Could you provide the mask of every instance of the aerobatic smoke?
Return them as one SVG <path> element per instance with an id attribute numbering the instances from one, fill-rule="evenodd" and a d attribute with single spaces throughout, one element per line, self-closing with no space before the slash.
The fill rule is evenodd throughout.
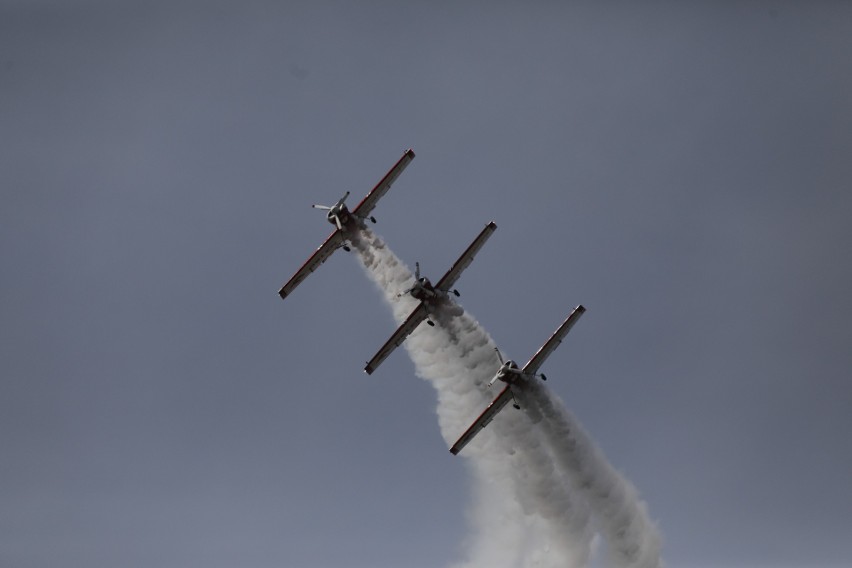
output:
<path id="1" fill-rule="evenodd" d="M 571 479 L 573 485 L 587 500 L 598 519 L 598 527 L 609 545 L 610 564 L 616 566 L 627 566 L 641 568 L 656 568 L 661 566 L 659 534 L 648 516 L 645 504 L 639 499 L 636 489 L 610 465 L 573 416 L 564 407 L 561 400 L 534 380 L 528 387 L 528 400 L 539 408 L 543 418 L 541 428 L 554 454 L 556 461 Z"/>
<path id="2" fill-rule="evenodd" d="M 474 532 L 467 541 L 467 560 L 456 565 L 460 568 L 486 566 L 587 567 L 596 529 L 608 543 L 613 566 L 650 568 L 660 566 L 658 535 L 633 487 L 610 466 L 558 400 L 534 381 L 535 387 L 524 393 L 521 403 L 526 412 L 504 411 L 463 450 L 476 482 L 470 522 Z M 433 314 L 437 326 L 420 325 L 404 343 L 419 376 L 434 385 L 438 399 L 437 412 L 440 431 L 449 446 L 498 392 L 485 386 L 500 366 L 493 340 L 478 323 L 457 304 L 450 302 Z M 419 303 L 408 294 L 398 295 L 411 286 L 414 276 L 374 233 L 365 228 L 354 233 L 351 242 L 370 278 L 377 284 L 391 308 L 396 321 L 400 324 Z"/>

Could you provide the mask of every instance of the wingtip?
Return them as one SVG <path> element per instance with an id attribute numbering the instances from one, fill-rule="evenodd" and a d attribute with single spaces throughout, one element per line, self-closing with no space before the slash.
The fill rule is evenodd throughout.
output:
<path id="1" fill-rule="evenodd" d="M 371 375 L 373 372 L 374 370 L 375 369 L 368 364 L 367 364 L 364 369 L 364 372 L 369 375 Z"/>
<path id="2" fill-rule="evenodd" d="M 279 290 L 278 294 L 282 300 L 285 299 L 288 294 L 284 291 L 283 287 L 281 290 Z"/>

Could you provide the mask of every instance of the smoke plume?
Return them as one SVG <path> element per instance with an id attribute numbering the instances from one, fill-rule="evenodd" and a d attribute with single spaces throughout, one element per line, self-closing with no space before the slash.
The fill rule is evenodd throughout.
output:
<path id="1" fill-rule="evenodd" d="M 613 566 L 644 568 L 659 567 L 659 537 L 633 487 L 615 471 L 559 402 L 533 380 L 534 387 L 525 390 L 521 403 L 526 412 L 505 410 L 462 451 L 474 479 L 474 494 L 469 516 L 472 533 L 466 541 L 466 559 L 455 565 L 459 568 L 513 566 L 578 568 L 588 566 L 596 530 L 606 539 Z M 437 418 L 442 435 L 449 447 L 500 390 L 485 386 L 500 367 L 492 339 L 479 324 L 456 303 L 449 302 L 433 314 L 436 326 L 420 325 L 404 343 L 419 376 L 433 385 L 437 394 Z M 370 278 L 378 285 L 396 320 L 400 324 L 419 303 L 408 294 L 397 295 L 411 286 L 415 276 L 369 228 L 354 233 L 351 242 Z"/>

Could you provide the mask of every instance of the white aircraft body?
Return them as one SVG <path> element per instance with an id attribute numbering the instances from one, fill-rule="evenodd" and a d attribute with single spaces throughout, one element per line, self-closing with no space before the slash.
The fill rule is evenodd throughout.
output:
<path id="1" fill-rule="evenodd" d="M 388 190 L 392 184 L 413 159 L 416 154 L 409 148 L 391 169 L 351 212 L 344 203 L 349 194 L 349 190 L 334 206 L 312 205 L 315 208 L 327 211 L 327 220 L 336 227 L 334 231 L 280 290 L 279 294 L 282 299 L 286 297 L 310 274 L 329 258 L 333 252 L 339 248 L 349 249 L 348 241 L 350 233 L 366 225 L 364 220 L 369 218 L 375 224 L 375 218 L 369 215 L 379 200 Z"/>
<path id="2" fill-rule="evenodd" d="M 409 335 L 425 320 L 430 325 L 434 325 L 430 315 L 438 306 L 442 302 L 449 301 L 449 292 L 459 297 L 459 292 L 451 288 L 463 272 L 471 263 L 475 255 L 497 227 L 493 220 L 485 227 L 436 285 L 432 285 L 429 279 L 420 275 L 419 263 L 416 263 L 415 282 L 413 286 L 399 295 L 409 294 L 421 302 L 365 366 L 364 371 L 370 375 L 386 359 L 395 348 L 402 344 Z"/>
<path id="3" fill-rule="evenodd" d="M 586 309 L 580 304 L 573 311 L 553 334 L 521 370 L 513 360 L 503 361 L 499 351 L 495 349 L 502 365 L 488 384 L 489 388 L 498 381 L 506 382 L 506 386 L 449 450 L 455 456 L 483 429 L 493 420 L 497 413 L 505 407 L 510 401 L 515 399 L 514 389 L 523 389 L 527 381 L 539 377 L 546 381 L 545 374 L 535 374 L 547 358 L 556 348 Z M 516 401 L 515 408 L 520 408 Z"/>

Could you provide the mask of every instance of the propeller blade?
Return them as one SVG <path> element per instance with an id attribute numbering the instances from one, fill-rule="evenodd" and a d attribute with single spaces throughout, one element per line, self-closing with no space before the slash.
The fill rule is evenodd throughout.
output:
<path id="1" fill-rule="evenodd" d="M 419 262 L 416 262 L 415 265 L 415 277 L 418 281 L 420 278 L 420 269 Z"/>
<path id="2" fill-rule="evenodd" d="M 347 191 L 346 192 L 340 199 L 337 203 L 338 206 L 342 205 L 351 192 Z"/>
<path id="3" fill-rule="evenodd" d="M 343 226 L 340 220 L 338 215 L 334 215 L 333 217 L 337 226 L 339 230 L 343 230 Z"/>
<path id="4" fill-rule="evenodd" d="M 501 364 L 501 365 L 504 364 L 504 361 L 500 352 L 498 348 L 496 346 L 494 349 L 496 353 Z"/>
<path id="5" fill-rule="evenodd" d="M 331 207 L 322 205 L 314 204 L 311 206 L 316 209 L 325 210 L 330 210 L 333 208 Z"/>

